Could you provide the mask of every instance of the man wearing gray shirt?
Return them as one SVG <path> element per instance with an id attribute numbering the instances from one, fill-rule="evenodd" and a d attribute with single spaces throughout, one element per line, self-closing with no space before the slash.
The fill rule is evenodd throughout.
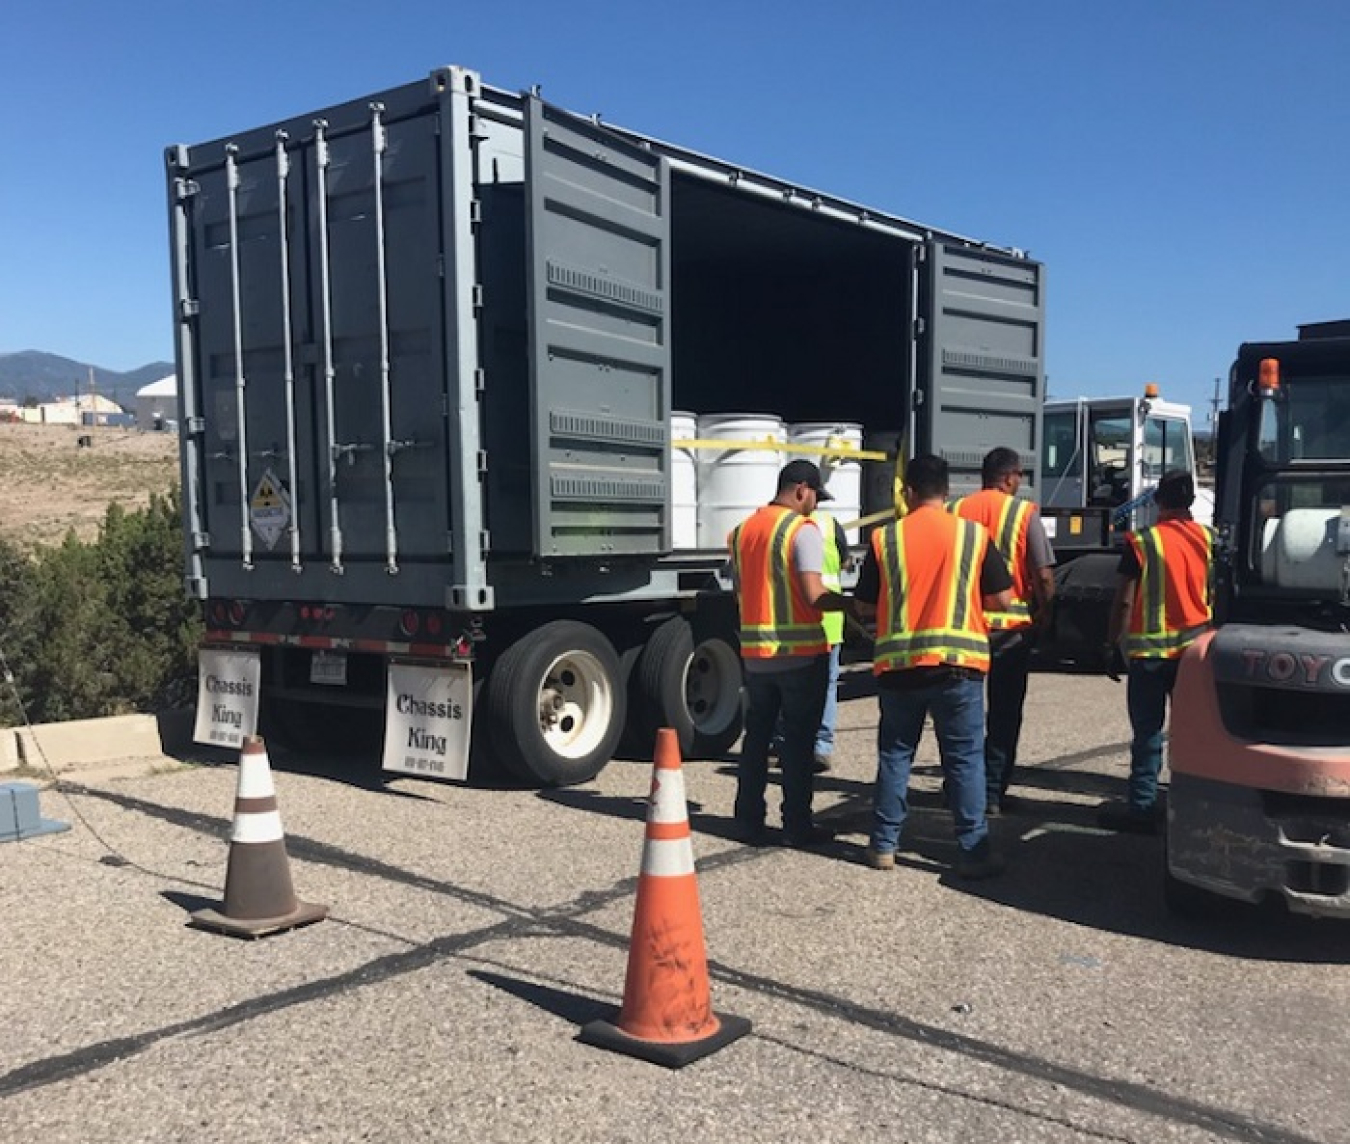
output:
<path id="1" fill-rule="evenodd" d="M 728 538 L 740 620 L 740 641 L 747 699 L 746 728 L 739 761 L 735 815 L 740 835 L 753 845 L 766 841 L 766 797 L 770 741 L 781 712 L 784 736 L 779 756 L 782 775 L 783 835 L 788 846 L 808 847 L 833 841 L 832 833 L 815 825 L 812 818 L 814 743 L 825 702 L 829 667 L 829 644 L 821 623 L 821 610 L 844 610 L 848 601 L 839 593 L 827 589 L 822 580 L 824 541 L 815 522 L 807 519 L 819 501 L 829 499 L 817 467 L 807 460 L 793 460 L 781 469 L 775 498 L 735 528 Z"/>
<path id="2" fill-rule="evenodd" d="M 955 501 L 950 508 L 960 516 L 981 523 L 988 531 L 1014 577 L 1013 600 L 1006 611 L 988 613 L 991 658 L 987 684 L 987 717 L 985 747 L 987 798 L 986 814 L 993 817 L 1011 808 L 1007 793 L 1014 772 L 1036 627 L 1047 622 L 1054 591 L 1054 556 L 1035 503 L 1017 496 L 1024 475 L 1020 455 L 1012 448 L 997 447 L 984 456 L 981 473 L 982 491 Z"/>

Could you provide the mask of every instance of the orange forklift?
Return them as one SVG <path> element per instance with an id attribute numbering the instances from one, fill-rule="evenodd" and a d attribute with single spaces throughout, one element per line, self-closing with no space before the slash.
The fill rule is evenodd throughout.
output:
<path id="1" fill-rule="evenodd" d="M 1179 667 L 1171 718 L 1166 838 L 1166 897 L 1169 908 L 1186 914 L 1213 905 L 1216 897 L 1281 905 L 1296 914 L 1350 918 L 1350 320 L 1300 326 L 1296 341 L 1243 344 L 1230 374 L 1228 403 L 1217 428 L 1215 627 L 1187 650 Z"/>

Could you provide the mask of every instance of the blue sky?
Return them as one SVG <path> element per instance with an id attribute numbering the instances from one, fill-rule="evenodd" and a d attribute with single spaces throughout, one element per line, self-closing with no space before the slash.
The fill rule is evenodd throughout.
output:
<path id="1" fill-rule="evenodd" d="M 1168 396 L 1200 405 L 1198 424 L 1240 341 L 1292 337 L 1297 323 L 1350 316 L 1350 156 L 1345 127 L 1350 101 L 1350 5 L 1336 0 L 1158 0 L 992 0 L 868 3 L 536 3 L 391 2 L 381 5 L 300 0 L 199 5 L 142 0 L 127 6 L 51 0 L 7 18 L 0 53 L 7 107 L 0 117 L 0 353 L 37 348 L 122 371 L 173 355 L 162 151 L 167 144 L 203 141 L 421 78 L 438 65 L 456 63 L 479 70 L 488 84 L 517 90 L 538 83 L 549 101 L 941 228 L 1028 251 L 1047 265 L 1047 373 L 1055 396 L 1132 392 L 1154 379 Z"/>

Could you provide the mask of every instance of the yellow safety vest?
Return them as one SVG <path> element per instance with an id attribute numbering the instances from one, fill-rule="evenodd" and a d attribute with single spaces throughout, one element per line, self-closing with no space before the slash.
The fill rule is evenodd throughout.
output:
<path id="1" fill-rule="evenodd" d="M 810 518 L 816 522 L 821 531 L 824 543 L 824 553 L 821 577 L 823 585 L 834 592 L 842 592 L 842 569 L 843 557 L 838 544 L 838 529 L 833 518 L 827 512 L 818 509 Z M 822 623 L 828 643 L 832 646 L 843 643 L 844 615 L 839 611 L 822 612 Z"/>

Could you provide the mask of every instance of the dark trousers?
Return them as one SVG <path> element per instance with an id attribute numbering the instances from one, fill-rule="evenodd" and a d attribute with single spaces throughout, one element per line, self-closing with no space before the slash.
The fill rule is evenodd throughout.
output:
<path id="1" fill-rule="evenodd" d="M 738 768 L 738 783 L 734 813 L 737 821 L 752 827 L 765 823 L 769 746 L 782 713 L 782 739 L 778 754 L 781 773 L 783 829 L 790 836 L 802 836 L 811 829 L 814 776 L 814 744 L 824 708 L 829 675 L 829 655 L 802 657 L 801 665 L 775 672 L 744 672 L 747 701 L 746 725 Z"/>
<path id="2" fill-rule="evenodd" d="M 1009 632 L 991 633 L 991 661 L 987 682 L 985 756 L 987 795 L 991 803 L 999 801 L 1008 789 L 1015 769 L 1029 675 L 1032 641 L 1028 631 L 1023 629 Z"/>

